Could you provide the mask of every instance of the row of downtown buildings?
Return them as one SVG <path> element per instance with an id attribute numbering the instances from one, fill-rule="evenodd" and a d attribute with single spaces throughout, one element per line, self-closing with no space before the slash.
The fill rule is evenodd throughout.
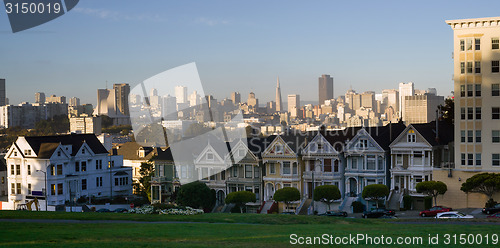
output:
<path id="1" fill-rule="evenodd" d="M 392 130 L 392 135 L 371 135 L 367 142 L 374 140 L 372 152 L 369 143 L 360 142 L 368 148 L 362 159 L 349 153 L 349 146 L 355 146 L 355 138 L 360 133 L 352 134 L 351 138 L 344 138 L 345 150 L 339 154 L 331 150 L 336 144 L 330 136 L 309 135 L 308 144 L 314 144 L 314 139 L 326 141 L 315 144 L 323 147 L 323 153 L 303 153 L 309 146 L 299 147 L 283 145 L 291 138 L 286 135 L 266 138 L 270 145 L 262 152 L 249 154 L 247 163 L 238 165 L 221 173 L 227 166 L 219 166 L 211 176 L 210 167 L 216 159 L 224 161 L 226 157 L 216 157 L 216 153 L 209 154 L 208 150 L 219 151 L 217 147 L 209 148 L 208 144 L 202 145 L 207 149 L 205 158 L 199 154 L 195 163 L 201 170 L 180 169 L 176 171 L 168 150 L 153 149 L 162 160 L 154 161 L 157 167 L 153 195 L 159 201 L 185 179 L 197 177 L 203 179 L 211 187 L 218 190 L 219 199 L 232 190 L 251 190 L 258 193 L 260 201 L 269 200 L 276 189 L 285 186 L 295 186 L 300 189 L 304 197 L 310 197 L 313 182 L 338 184 L 344 197 L 358 194 L 364 185 L 381 180 L 397 193 L 407 188 L 410 194 L 419 180 L 439 180 L 448 184 L 448 192 L 438 199 L 439 203 L 457 208 L 466 207 L 482 207 L 486 199 L 478 194 L 465 194 L 460 191 L 460 186 L 468 177 L 481 172 L 499 172 L 500 150 L 498 142 L 492 142 L 499 132 L 500 118 L 499 84 L 500 80 L 500 51 L 499 47 L 500 17 L 446 21 L 454 30 L 455 109 L 456 117 L 454 135 L 436 140 L 431 133 L 419 130 L 419 124 L 411 125 L 397 137 Z M 34 196 L 39 196 L 44 184 L 43 172 L 47 173 L 47 184 L 50 204 L 59 204 L 79 194 L 105 196 L 130 194 L 132 175 L 137 176 L 136 169 L 123 166 L 121 157 L 102 150 L 97 143 L 90 144 L 94 138 L 89 137 L 79 141 L 43 141 L 33 137 L 20 137 L 7 155 L 7 181 L 10 207 Z M 444 142 L 455 139 L 456 145 L 454 149 Z M 439 136 L 454 128 L 440 128 Z M 375 161 L 375 170 L 358 169 L 372 167 Z M 251 170 L 254 177 L 245 177 Z M 386 164 L 379 170 L 379 164 Z M 80 168 L 85 163 L 85 171 Z M 251 151 L 256 147 L 248 146 Z"/>

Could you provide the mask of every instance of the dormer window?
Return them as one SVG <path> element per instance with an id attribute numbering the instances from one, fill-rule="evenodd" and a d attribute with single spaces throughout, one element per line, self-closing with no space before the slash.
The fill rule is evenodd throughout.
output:
<path id="1" fill-rule="evenodd" d="M 61 155 L 61 151 L 57 151 L 57 156 L 60 157 Z"/>
<path id="2" fill-rule="evenodd" d="M 138 155 L 140 158 L 144 158 L 145 156 L 145 150 L 141 149 L 138 151 Z"/>
<path id="3" fill-rule="evenodd" d="M 321 143 L 319 143 L 317 144 L 318 150 L 322 150 L 323 148 L 323 144 Z"/>
<path id="4" fill-rule="evenodd" d="M 360 139 L 358 142 L 358 146 L 360 149 L 364 149 L 368 148 L 368 140 L 364 139 Z"/>
<path id="5" fill-rule="evenodd" d="M 276 145 L 276 154 L 282 154 L 283 152 L 283 146 L 281 145 Z"/>
<path id="6" fill-rule="evenodd" d="M 31 155 L 31 150 L 27 149 L 28 150 L 24 150 L 24 155 L 29 156 Z"/>
<path id="7" fill-rule="evenodd" d="M 84 154 L 85 154 L 85 148 L 83 148 L 81 153 Z"/>
<path id="8" fill-rule="evenodd" d="M 414 131 L 415 130 L 410 130 L 407 135 L 407 142 L 410 143 L 415 143 L 416 141 L 416 135 Z"/>
<path id="9" fill-rule="evenodd" d="M 239 157 L 243 157 L 247 154 L 246 153 L 245 149 L 239 149 L 238 151 L 238 155 Z"/>
<path id="10" fill-rule="evenodd" d="M 207 153 L 207 160 L 209 161 L 213 161 L 214 159 L 214 154 L 212 153 Z"/>
<path id="11" fill-rule="evenodd" d="M 17 156 L 17 151 L 14 151 L 14 156 Z"/>

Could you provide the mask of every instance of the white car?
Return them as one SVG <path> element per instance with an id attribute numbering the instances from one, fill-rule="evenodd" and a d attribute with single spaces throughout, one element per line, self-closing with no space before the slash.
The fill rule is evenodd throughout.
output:
<path id="1" fill-rule="evenodd" d="M 438 213 L 435 218 L 452 219 L 470 219 L 475 217 L 471 215 L 467 215 L 463 213 L 455 211 L 449 211 L 451 212 L 446 212 Z"/>

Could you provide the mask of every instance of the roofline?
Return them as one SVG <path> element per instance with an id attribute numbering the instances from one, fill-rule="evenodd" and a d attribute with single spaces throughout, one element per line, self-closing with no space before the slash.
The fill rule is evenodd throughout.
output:
<path id="1" fill-rule="evenodd" d="M 490 21 L 496 22 L 500 22 L 500 17 L 487 17 L 483 18 L 480 18 L 464 19 L 446 20 L 445 22 L 453 28 L 452 24 L 465 24 L 479 22 L 492 22 Z M 497 26 L 499 26 L 498 24 Z"/>

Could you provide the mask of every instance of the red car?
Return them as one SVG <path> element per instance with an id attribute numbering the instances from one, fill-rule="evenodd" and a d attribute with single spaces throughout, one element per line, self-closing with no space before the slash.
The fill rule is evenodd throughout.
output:
<path id="1" fill-rule="evenodd" d="M 500 218 L 500 212 L 498 213 L 497 213 L 487 216 L 487 218 Z"/>
<path id="2" fill-rule="evenodd" d="M 422 217 L 432 216 L 436 216 L 439 213 L 445 212 L 452 211 L 452 208 L 449 208 L 441 206 L 435 206 L 427 210 L 421 211 L 419 215 Z"/>

